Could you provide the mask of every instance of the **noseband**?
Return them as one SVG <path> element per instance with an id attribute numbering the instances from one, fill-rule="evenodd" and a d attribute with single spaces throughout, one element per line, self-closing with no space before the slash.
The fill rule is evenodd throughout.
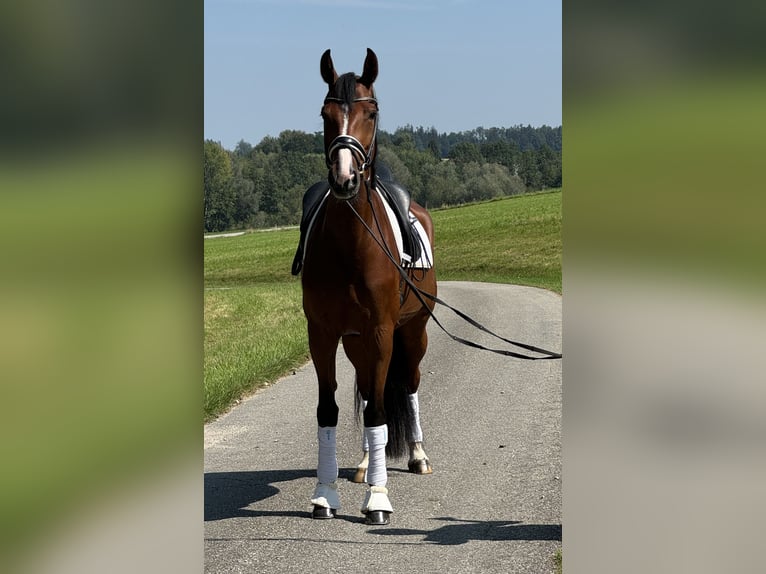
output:
<path id="1" fill-rule="evenodd" d="M 331 142 L 325 156 L 327 168 L 331 167 L 334 161 L 333 158 L 337 151 L 344 148 L 349 149 L 357 162 L 359 172 L 363 173 L 371 164 L 375 146 L 378 123 L 378 117 L 376 113 L 373 137 L 368 151 L 363 145 L 356 137 L 349 135 L 339 135 Z M 378 106 L 378 102 L 374 96 L 355 98 L 352 103 L 363 102 L 371 102 Z M 328 96 L 324 101 L 325 104 L 330 103 L 346 104 L 342 99 Z"/>

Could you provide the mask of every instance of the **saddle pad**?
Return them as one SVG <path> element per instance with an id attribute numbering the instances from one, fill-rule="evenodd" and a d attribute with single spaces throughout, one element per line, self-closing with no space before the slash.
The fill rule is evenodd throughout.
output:
<path id="1" fill-rule="evenodd" d="M 403 253 L 403 245 L 402 232 L 399 225 L 393 210 L 383 195 L 376 187 L 376 191 L 381 199 L 390 225 L 394 233 L 399 261 L 401 265 L 405 267 L 427 269 L 432 267 L 433 257 L 431 243 L 421 223 L 410 211 L 409 218 L 416 230 L 422 246 L 420 258 L 412 264 L 410 255 Z M 322 204 L 326 201 L 330 193 L 329 189 L 320 201 L 318 206 L 313 215 L 306 230 L 306 236 L 305 243 L 309 242 L 312 229 Z M 303 259 L 305 260 L 306 248 L 303 251 Z"/>
<path id="2" fill-rule="evenodd" d="M 409 254 L 404 254 L 403 247 L 402 231 L 393 210 L 383 195 L 376 187 L 376 190 L 383 203 L 390 225 L 394 233 L 398 253 L 400 254 L 400 264 L 405 267 L 418 268 L 424 269 L 431 268 L 433 259 L 431 245 L 428 237 L 421 223 L 410 211 L 408 215 L 410 221 L 414 226 L 417 232 L 419 240 L 422 246 L 420 258 L 413 263 Z"/>

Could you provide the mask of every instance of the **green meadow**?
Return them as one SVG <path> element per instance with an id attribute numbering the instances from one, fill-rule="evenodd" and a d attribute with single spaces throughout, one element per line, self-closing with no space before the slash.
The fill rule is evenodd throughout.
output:
<path id="1" fill-rule="evenodd" d="M 304 363 L 309 357 L 299 278 L 289 273 L 299 234 L 297 228 L 271 231 L 254 231 L 233 237 L 208 238 L 204 243 L 204 419 L 210 420 L 248 393 L 268 383 Z M 561 292 L 561 189 L 439 210 L 432 212 L 435 229 L 434 256 L 438 279 L 522 284 Z"/>

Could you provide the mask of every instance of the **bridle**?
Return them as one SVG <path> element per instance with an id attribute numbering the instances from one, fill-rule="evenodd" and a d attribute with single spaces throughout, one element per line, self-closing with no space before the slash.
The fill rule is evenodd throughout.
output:
<path id="1" fill-rule="evenodd" d="M 373 160 L 377 136 L 378 122 L 378 115 L 376 114 L 374 121 L 375 122 L 372 141 L 367 151 L 363 144 L 355 137 L 350 135 L 342 134 L 333 139 L 328 148 L 325 154 L 326 164 L 328 168 L 332 166 L 334 162 L 334 156 L 338 150 L 345 148 L 350 150 L 357 163 L 357 168 L 360 174 L 367 170 L 371 165 Z M 351 103 L 366 102 L 370 102 L 374 104 L 378 107 L 377 99 L 373 96 L 367 96 L 365 97 L 355 98 Z M 338 103 L 342 105 L 346 103 L 343 99 L 327 96 L 323 103 Z"/>

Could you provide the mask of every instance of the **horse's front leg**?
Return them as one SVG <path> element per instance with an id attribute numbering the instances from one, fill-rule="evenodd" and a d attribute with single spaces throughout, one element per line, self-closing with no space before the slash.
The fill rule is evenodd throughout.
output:
<path id="1" fill-rule="evenodd" d="M 335 360 L 338 338 L 334 341 L 324 333 L 309 324 L 309 343 L 312 357 L 317 374 L 319 395 L 317 411 L 318 431 L 317 430 L 318 448 L 317 483 L 310 501 L 313 505 L 312 518 L 323 519 L 333 518 L 340 507 L 340 501 L 337 489 L 338 467 L 336 449 L 336 436 L 338 417 L 338 407 L 335 401 L 335 392 L 337 388 Z"/>
<path id="2" fill-rule="evenodd" d="M 385 452 L 388 441 L 388 430 L 384 400 L 385 383 L 393 347 L 393 325 L 389 327 L 379 326 L 366 336 L 344 338 L 344 348 L 357 373 L 357 386 L 366 404 L 364 410 L 364 441 L 367 447 L 365 456 L 367 460 L 366 481 L 369 486 L 360 510 L 366 517 L 366 523 L 372 525 L 386 525 L 393 510 L 388 496 L 386 458 Z"/>

